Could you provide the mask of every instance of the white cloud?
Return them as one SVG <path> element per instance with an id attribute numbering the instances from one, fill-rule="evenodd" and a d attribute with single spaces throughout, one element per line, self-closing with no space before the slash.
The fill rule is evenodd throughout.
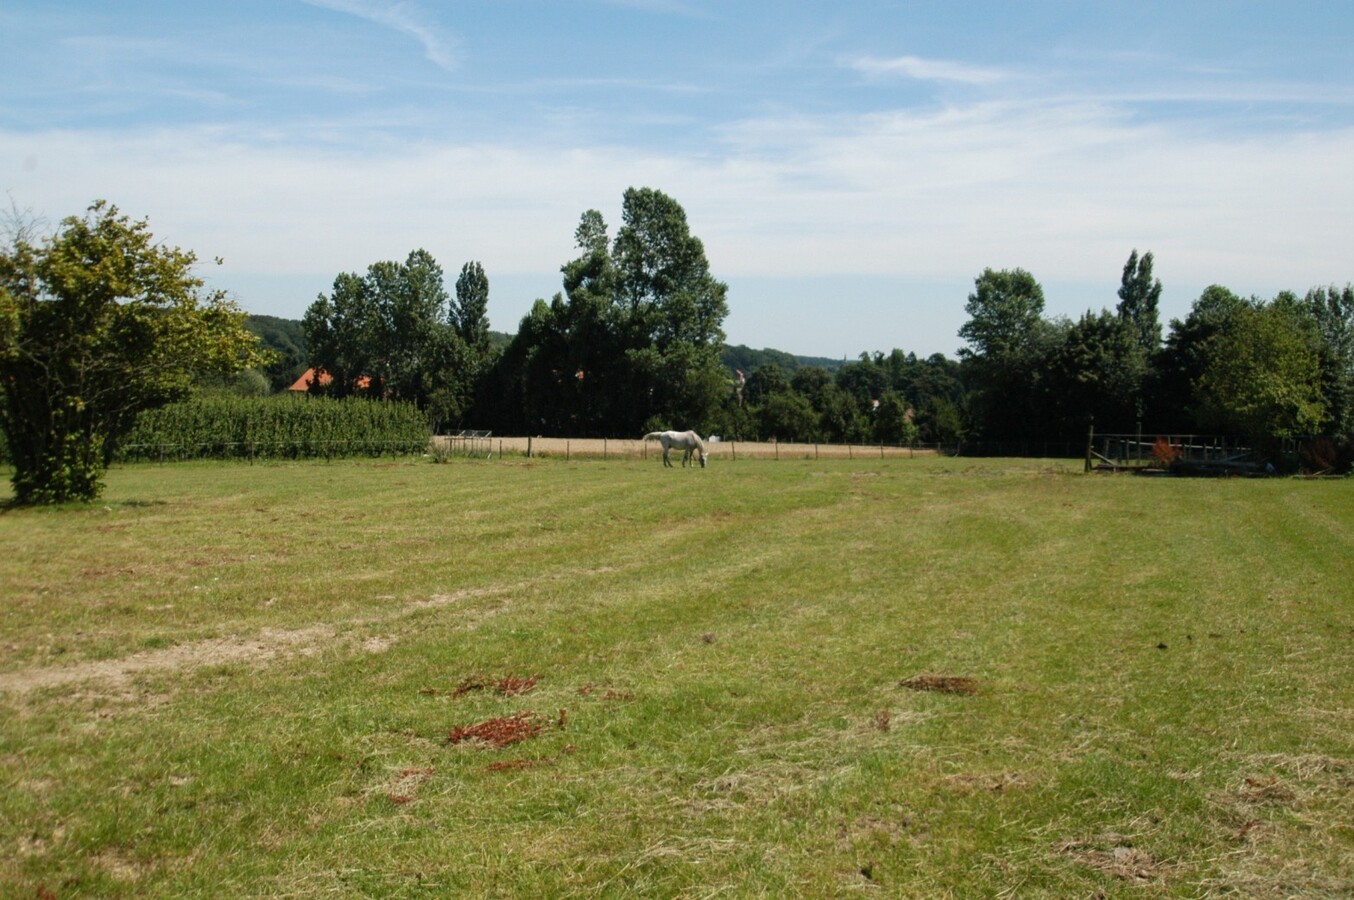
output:
<path id="1" fill-rule="evenodd" d="M 427 16 L 416 4 L 409 2 L 384 2 L 380 0 L 303 0 L 310 5 L 352 15 L 391 29 L 413 38 L 423 46 L 425 56 L 432 63 L 451 72 L 456 66 L 457 60 L 453 50 L 454 40 L 447 35 L 434 23 L 428 20 Z"/>
<path id="2" fill-rule="evenodd" d="M 1007 80 L 1009 75 L 1001 70 L 945 60 L 924 59 L 916 56 L 907 55 L 893 58 L 859 57 L 848 62 L 850 67 L 870 77 L 901 75 L 917 80 L 955 82 L 974 85 L 986 85 Z"/>
<path id="3" fill-rule="evenodd" d="M 1096 103 L 979 103 L 926 112 L 743 121 L 700 157 L 615 146 L 434 142 L 353 146 L 250 145 L 219 129 L 187 128 L 145 132 L 50 132 L 21 134 L 0 131 L 0 159 L 16 160 L 0 189 L 53 222 L 103 196 L 134 216 L 149 216 L 156 236 L 226 262 L 221 278 L 323 274 L 315 289 L 325 289 L 334 275 L 426 247 L 451 271 L 473 258 L 494 275 L 544 273 L 542 295 L 558 290 L 558 268 L 573 255 L 572 235 L 583 210 L 597 207 L 615 230 L 622 192 L 631 185 L 659 187 L 682 203 L 718 277 L 736 281 L 765 276 L 811 279 L 845 275 L 945 281 L 953 315 L 982 268 L 1025 267 L 1046 283 L 1108 284 L 1103 296 L 1069 298 L 1068 314 L 1113 303 L 1113 288 L 1129 249 L 1152 250 L 1167 287 L 1224 283 L 1243 294 L 1350 281 L 1348 248 L 1354 245 L 1354 128 L 1242 137 L 1213 135 L 1180 121 L 1145 124 Z M 872 326 L 858 325 L 857 340 L 868 343 Z M 510 328 L 519 312 L 495 321 Z"/>

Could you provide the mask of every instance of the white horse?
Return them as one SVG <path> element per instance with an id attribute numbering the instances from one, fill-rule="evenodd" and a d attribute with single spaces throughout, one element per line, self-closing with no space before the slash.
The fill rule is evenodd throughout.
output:
<path id="1" fill-rule="evenodd" d="M 684 451 L 681 466 L 685 467 L 691 459 L 694 452 L 698 454 L 699 463 L 702 468 L 706 467 L 707 461 L 707 453 L 705 445 L 701 438 L 693 431 L 667 431 L 663 432 L 652 432 L 645 435 L 643 440 L 647 441 L 653 439 L 658 440 L 663 448 L 663 462 L 666 467 L 672 467 L 669 454 L 672 447 Z"/>

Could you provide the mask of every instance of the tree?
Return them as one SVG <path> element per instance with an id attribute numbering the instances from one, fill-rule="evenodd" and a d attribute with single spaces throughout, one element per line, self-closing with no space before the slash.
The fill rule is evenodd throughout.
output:
<path id="1" fill-rule="evenodd" d="M 1321 338 L 1319 357 L 1322 391 L 1327 407 L 1328 418 L 1327 429 L 1333 435 L 1344 438 L 1354 435 L 1354 285 L 1346 284 L 1342 290 L 1334 286 L 1312 289 L 1303 300 L 1312 315 Z"/>
<path id="2" fill-rule="evenodd" d="M 1099 314 L 1088 312 L 1068 328 L 1065 338 L 1053 356 L 1048 393 L 1064 439 L 1075 439 L 1085 434 L 1088 421 L 1093 421 L 1098 431 L 1130 433 L 1138 426 L 1143 383 L 1148 369 L 1148 354 L 1140 342 L 1140 333 L 1132 321 L 1102 310 Z"/>
<path id="3" fill-rule="evenodd" d="M 17 503 L 30 504 L 96 499 L 102 488 L 102 476 L 119 440 L 132 428 L 139 413 L 185 397 L 203 374 L 236 372 L 268 362 L 255 336 L 244 327 L 244 314 L 220 292 L 204 292 L 202 280 L 193 274 L 196 256 L 191 252 L 157 243 L 145 220 L 133 221 L 105 201 L 96 201 L 82 217 L 66 217 L 55 234 L 35 244 L 30 230 L 19 227 L 0 257 L 0 417 L 16 469 L 12 477 Z"/>
<path id="4" fill-rule="evenodd" d="M 1158 315 L 1158 308 L 1162 285 L 1160 281 L 1153 278 L 1153 253 L 1147 252 L 1140 259 L 1135 248 L 1125 265 L 1118 294 L 1120 301 L 1117 309 L 1119 317 L 1132 324 L 1136 340 L 1147 354 L 1155 353 L 1160 348 L 1162 331 Z"/>
<path id="5" fill-rule="evenodd" d="M 460 421 L 469 407 L 480 372 L 479 361 L 452 323 L 463 324 L 488 353 L 487 326 L 474 312 L 480 293 L 487 299 L 487 279 L 476 264 L 468 264 L 462 275 L 467 300 L 453 314 L 440 264 L 424 249 L 413 250 L 404 262 L 384 261 L 371 264 L 365 275 L 345 272 L 336 277 L 330 296 L 320 295 L 307 311 L 303 322 L 312 366 L 333 376 L 329 383 L 312 389 L 339 396 L 363 392 L 374 398 L 411 401 L 429 412 L 435 424 Z"/>
<path id="6" fill-rule="evenodd" d="M 970 346 L 960 351 L 961 359 L 981 356 L 991 358 L 1015 358 L 1024 355 L 1034 342 L 1043 314 L 1045 302 L 1042 288 L 1030 273 L 1022 269 L 995 271 L 988 267 L 975 281 L 975 291 L 969 295 L 965 310 L 971 318 L 958 331 Z"/>
<path id="7" fill-rule="evenodd" d="M 1156 430 L 1186 433 L 1201 429 L 1195 402 L 1196 386 L 1211 358 L 1213 338 L 1228 327 L 1247 305 L 1247 301 L 1221 285 L 1211 285 L 1196 298 L 1185 320 L 1171 320 L 1170 332 L 1163 349 L 1156 357 L 1151 378 L 1151 394 L 1152 420 Z"/>
<path id="8" fill-rule="evenodd" d="M 1067 323 L 1054 323 L 1043 319 L 1044 299 L 1042 288 L 1030 273 L 1022 269 L 995 271 L 988 268 L 975 281 L 975 288 L 965 307 L 971 318 L 958 332 L 970 345 L 960 350 L 962 374 L 969 397 L 968 406 L 978 433 L 985 440 L 1037 440 L 1047 436 L 1048 410 L 1046 377 L 1052 355 L 1063 341 Z"/>
<path id="9" fill-rule="evenodd" d="M 1256 301 L 1244 304 L 1208 342 L 1206 362 L 1194 386 L 1195 405 L 1205 425 L 1246 437 L 1259 445 L 1271 439 L 1313 433 L 1327 416 L 1321 390 L 1318 343 L 1314 320 L 1292 295 L 1267 303 Z"/>
<path id="10" fill-rule="evenodd" d="M 918 430 L 914 420 L 915 412 L 902 395 L 893 389 L 884 392 L 874 410 L 874 439 L 882 443 L 901 444 L 912 444 L 918 438 Z"/>
<path id="11" fill-rule="evenodd" d="M 727 286 L 711 277 L 701 242 L 690 234 L 683 209 L 671 198 L 653 189 L 628 189 L 624 195 L 622 227 L 609 248 L 606 224 L 597 210 L 585 211 L 575 234 L 579 256 L 562 266 L 564 292 L 548 304 L 539 300 L 497 366 L 492 381 L 530 408 L 528 425 L 562 434 L 631 433 L 652 430 L 659 426 L 703 429 L 712 423 L 728 393 L 728 378 L 721 361 Z"/>
<path id="12" fill-rule="evenodd" d="M 806 397 L 792 391 L 786 390 L 768 396 L 755 412 L 762 437 L 795 442 L 807 442 L 815 440 L 817 436 L 818 415 Z"/>
<path id="13" fill-rule="evenodd" d="M 755 406 L 763 403 L 772 396 L 790 390 L 790 383 L 783 369 L 775 363 L 759 365 L 748 374 L 744 392 L 744 402 Z"/>
<path id="14" fill-rule="evenodd" d="M 721 324 L 728 313 L 726 285 L 712 277 L 702 242 L 690 233 L 684 209 L 675 200 L 658 190 L 629 188 L 623 197 L 622 224 L 613 244 L 614 286 L 613 300 L 627 369 L 629 391 L 618 424 L 626 431 L 640 430 L 654 420 L 676 420 L 699 428 L 722 399 L 724 380 L 720 357 L 724 336 Z"/>
<path id="15" fill-rule="evenodd" d="M 473 261 L 464 264 L 455 286 L 455 300 L 451 309 L 451 324 L 465 345 L 477 356 L 484 357 L 489 353 L 489 325 L 487 314 L 489 291 L 489 281 L 481 264 Z"/>

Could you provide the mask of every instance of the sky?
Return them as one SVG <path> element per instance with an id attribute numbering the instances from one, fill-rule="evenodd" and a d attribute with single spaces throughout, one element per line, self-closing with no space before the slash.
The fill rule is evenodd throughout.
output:
<path id="1" fill-rule="evenodd" d="M 893 350 L 955 355 L 967 299 L 983 269 L 1027 269 L 1043 285 L 1049 317 L 1112 309 L 1129 252 L 1153 252 L 1164 321 L 1182 317 L 1210 283 L 1260 297 L 1354 280 L 1354 3 L 1349 0 L 878 2 L 787 0 L 211 0 L 0 0 L 0 185 L 7 208 L 49 227 L 103 198 L 207 263 L 198 272 L 250 312 L 298 319 L 338 275 L 427 248 L 446 270 L 449 291 L 464 262 L 479 261 L 490 278 L 490 327 L 513 333 L 533 302 L 561 291 L 560 266 L 575 256 L 574 231 L 585 210 L 600 210 L 614 237 L 627 187 L 655 187 L 680 202 L 717 278 L 729 284 L 728 342 L 835 359 Z"/>

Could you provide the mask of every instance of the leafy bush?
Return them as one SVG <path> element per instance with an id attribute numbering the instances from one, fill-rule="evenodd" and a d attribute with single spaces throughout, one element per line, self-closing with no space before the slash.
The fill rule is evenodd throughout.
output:
<path id="1" fill-rule="evenodd" d="M 175 460 L 205 458 L 299 459 L 412 454 L 427 452 L 431 433 L 426 416 L 411 403 L 379 402 L 357 398 L 337 399 L 284 394 L 265 397 L 219 395 L 200 397 L 144 413 L 118 451 L 119 460 Z"/>

